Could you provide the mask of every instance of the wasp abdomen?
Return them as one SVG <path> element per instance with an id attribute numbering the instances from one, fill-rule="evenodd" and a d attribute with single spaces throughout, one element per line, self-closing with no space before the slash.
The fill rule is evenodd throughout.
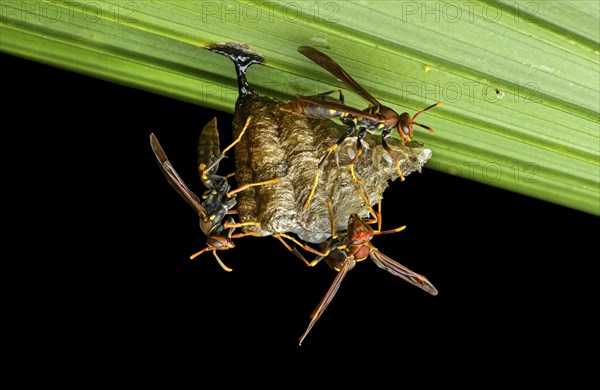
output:
<path id="1" fill-rule="evenodd" d="M 288 103 L 281 107 L 281 110 L 293 113 L 316 118 L 328 118 L 326 119 L 346 117 L 347 113 L 338 110 L 332 109 L 322 105 L 309 101 L 295 100 Z"/>

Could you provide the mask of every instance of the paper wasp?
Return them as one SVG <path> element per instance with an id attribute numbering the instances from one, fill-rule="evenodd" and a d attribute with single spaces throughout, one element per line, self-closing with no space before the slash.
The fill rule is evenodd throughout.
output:
<path id="1" fill-rule="evenodd" d="M 155 135 L 150 133 L 150 140 L 151 146 L 161 170 L 170 184 L 188 203 L 197 213 L 200 218 L 200 228 L 207 237 L 207 247 L 192 255 L 190 260 L 207 251 L 211 251 L 222 268 L 229 272 L 233 270 L 223 263 L 217 254 L 217 250 L 227 250 L 235 247 L 233 239 L 256 234 L 252 232 L 233 234 L 235 228 L 251 225 L 260 225 L 256 222 L 240 222 L 236 223 L 232 217 L 225 219 L 227 215 L 236 214 L 232 209 L 236 204 L 235 195 L 239 192 L 253 186 L 278 183 L 279 179 L 275 179 L 258 183 L 247 184 L 232 191 L 227 179 L 230 176 L 221 176 L 216 173 L 220 161 L 225 157 L 225 153 L 239 141 L 245 132 L 245 127 L 241 132 L 238 138 L 222 151 L 219 151 L 219 135 L 216 124 L 216 117 L 206 125 L 201 134 L 198 149 L 199 172 L 201 180 L 207 189 L 200 199 L 190 190 L 174 169 Z M 250 122 L 251 117 L 247 117 L 246 128 Z"/>
<path id="2" fill-rule="evenodd" d="M 298 342 L 301 344 L 334 297 L 342 281 L 349 270 L 353 269 L 357 262 L 364 261 L 368 256 L 379 267 L 435 296 L 439 291 L 423 276 L 405 267 L 381 252 L 370 242 L 374 236 L 399 232 L 405 229 L 405 225 L 385 232 L 381 230 L 381 203 L 379 203 L 379 211 L 373 220 L 363 220 L 356 214 L 351 214 L 346 231 L 336 231 L 333 220 L 333 208 L 331 200 L 328 204 L 330 216 L 332 223 L 332 237 L 323 245 L 322 252 L 298 241 L 292 237 L 284 234 L 279 235 L 292 241 L 306 250 L 318 255 L 313 261 L 309 262 L 304 257 L 296 248 L 291 249 L 281 237 L 277 237 L 291 251 L 309 266 L 314 266 L 324 259 L 327 264 L 338 272 L 332 284 L 312 314 L 310 323 Z M 373 229 L 370 224 L 377 223 L 377 230 Z"/>
<path id="3" fill-rule="evenodd" d="M 381 131 L 382 145 L 395 162 L 400 178 L 404 180 L 397 156 L 385 140 L 395 128 L 397 129 L 402 141 L 403 147 L 405 141 L 411 142 L 413 133 L 413 125 L 419 126 L 434 134 L 434 130 L 430 127 L 414 121 L 419 115 L 435 107 L 440 106 L 443 102 L 436 103 L 418 112 L 413 116 L 406 112 L 399 114 L 392 109 L 383 105 L 353 79 L 343 68 L 327 55 L 316 49 L 308 46 L 299 46 L 298 51 L 322 67 L 342 81 L 348 87 L 370 103 L 369 107 L 363 110 L 350 107 L 344 104 L 343 96 L 340 90 L 338 100 L 330 96 L 335 91 L 331 91 L 315 96 L 299 96 L 294 100 L 281 107 L 281 110 L 313 117 L 326 118 L 338 118 L 343 124 L 348 126 L 346 133 L 342 135 L 336 143 L 330 146 L 318 165 L 314 180 L 313 186 L 303 208 L 308 208 L 317 186 L 320 172 L 331 153 L 348 137 L 358 130 L 357 139 L 357 152 L 350 163 L 353 180 L 360 182 L 354 173 L 354 164 L 362 153 L 362 140 L 367 132 L 373 133 Z"/>

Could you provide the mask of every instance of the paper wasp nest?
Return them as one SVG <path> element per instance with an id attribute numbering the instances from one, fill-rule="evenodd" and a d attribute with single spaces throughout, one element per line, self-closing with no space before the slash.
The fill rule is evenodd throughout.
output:
<path id="1" fill-rule="evenodd" d="M 352 177 L 349 162 L 356 152 L 356 137 L 350 137 L 329 157 L 319 175 L 319 182 L 309 207 L 305 210 L 303 206 L 312 188 L 318 164 L 330 146 L 336 143 L 347 127 L 327 119 L 312 118 L 283 111 L 278 108 L 285 103 L 259 95 L 249 87 L 245 79 L 245 69 L 253 63 L 263 63 L 262 58 L 240 45 L 229 44 L 209 47 L 209 50 L 225 55 L 236 63 L 240 94 L 237 100 L 233 124 L 234 138 L 238 137 L 248 117 L 252 117 L 244 135 L 235 147 L 236 179 L 239 186 L 280 178 L 280 183 L 249 188 L 237 194 L 237 209 L 241 221 L 258 221 L 262 225 L 245 227 L 245 231 L 255 231 L 265 236 L 277 233 L 294 233 L 302 240 L 312 243 L 320 243 L 331 237 L 331 225 L 327 203 L 332 200 L 336 229 L 345 231 L 350 214 L 355 213 L 362 217 L 369 217 L 369 211 Z M 363 140 L 363 153 L 358 159 L 355 165 L 356 176 L 362 181 L 361 189 L 375 208 L 390 180 L 399 178 L 395 163 L 381 144 L 380 136 L 367 135 Z M 407 143 L 403 152 L 400 140 L 387 137 L 388 144 L 396 151 L 404 177 L 421 169 L 431 155 L 430 150 L 415 142 Z"/>

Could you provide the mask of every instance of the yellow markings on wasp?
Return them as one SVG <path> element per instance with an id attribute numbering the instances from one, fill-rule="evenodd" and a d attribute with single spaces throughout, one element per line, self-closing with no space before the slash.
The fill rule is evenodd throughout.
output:
<path id="1" fill-rule="evenodd" d="M 336 143 L 332 145 L 327 149 L 327 153 L 331 153 L 333 151 L 338 148 L 339 145 Z"/>
<path id="2" fill-rule="evenodd" d="M 371 215 L 375 217 L 377 217 L 377 215 L 372 207 L 370 202 L 368 198 L 364 192 L 360 187 L 360 180 L 357 179 L 355 175 L 354 170 L 354 165 L 351 165 L 351 173 L 352 175 L 356 180 L 359 184 L 356 188 L 359 194 L 363 199 L 367 208 L 368 208 Z M 339 246 L 338 249 L 340 248 Z"/>
<path id="3" fill-rule="evenodd" d="M 211 215 L 209 218 L 210 221 L 213 221 L 216 217 L 216 215 Z"/>
<path id="4" fill-rule="evenodd" d="M 317 184 L 318 186 L 319 176 L 319 168 L 317 168 L 317 169 L 314 180 L 313 186 L 303 207 L 304 207 L 305 210 L 308 209 L 308 208 L 316 190 Z"/>
<path id="5" fill-rule="evenodd" d="M 362 181 L 359 179 L 358 178 L 355 173 L 354 164 L 350 164 L 351 178 L 352 176 L 353 181 L 360 185 L 362 184 Z"/>
<path id="6" fill-rule="evenodd" d="M 395 158 L 396 165 L 400 180 L 403 181 L 405 181 L 405 177 L 403 176 L 399 161 L 397 160 L 399 159 Z"/>
<path id="7" fill-rule="evenodd" d="M 198 171 L 199 171 L 201 175 L 201 179 L 203 180 L 207 180 L 208 179 L 206 173 L 207 165 L 203 163 L 200 163 L 198 167 Z"/>
<path id="8" fill-rule="evenodd" d="M 329 114 L 332 116 L 334 116 L 338 111 L 334 109 L 329 109 Z"/>

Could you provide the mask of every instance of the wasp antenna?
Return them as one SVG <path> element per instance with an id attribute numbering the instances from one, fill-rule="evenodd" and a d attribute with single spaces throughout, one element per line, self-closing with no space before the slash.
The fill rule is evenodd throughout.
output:
<path id="1" fill-rule="evenodd" d="M 374 232 L 374 235 L 379 235 L 390 234 L 399 232 L 403 231 L 406 227 L 406 225 L 393 229 L 384 231 L 379 230 L 376 232 Z"/>
<path id="2" fill-rule="evenodd" d="M 422 110 L 418 112 L 412 117 L 413 123 L 415 118 L 422 113 L 423 113 L 433 108 L 440 106 L 444 104 L 444 102 L 436 102 L 438 103 L 433 104 Z"/>
<path id="3" fill-rule="evenodd" d="M 433 135 L 435 135 L 435 131 L 434 129 L 430 127 L 413 121 L 412 123 L 426 129 L 427 130 Z"/>
<path id="4" fill-rule="evenodd" d="M 195 253 L 190 256 L 190 260 L 193 260 L 200 255 L 209 249 L 208 247 L 206 248 L 205 248 Z"/>
<path id="5" fill-rule="evenodd" d="M 216 259 L 221 267 L 226 271 L 228 272 L 232 272 L 233 270 L 225 265 L 221 260 L 217 254 L 216 250 L 217 249 L 213 250 L 213 254 Z"/>

